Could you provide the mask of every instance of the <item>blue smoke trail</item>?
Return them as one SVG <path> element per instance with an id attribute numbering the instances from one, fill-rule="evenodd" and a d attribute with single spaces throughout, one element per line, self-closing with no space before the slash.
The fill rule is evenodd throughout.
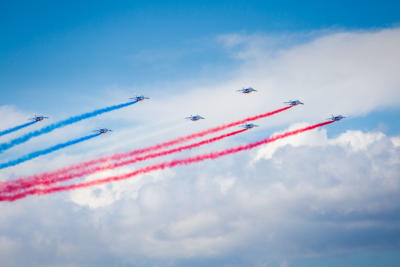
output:
<path id="1" fill-rule="evenodd" d="M 58 128 L 60 128 L 80 121 L 86 119 L 108 112 L 128 106 L 136 103 L 139 101 L 133 101 L 100 109 L 87 113 L 69 118 L 65 120 L 52 124 L 35 131 L 26 134 L 18 138 L 14 139 L 7 143 L 0 144 L 0 153 L 17 145 L 26 142 L 32 138 L 44 134 L 48 133 Z"/>
<path id="2" fill-rule="evenodd" d="M 31 125 L 37 123 L 37 121 L 33 121 L 31 122 L 30 122 L 11 128 L 1 131 L 0 132 L 0 136 L 2 136 L 16 131 Z"/>
<path id="3" fill-rule="evenodd" d="M 37 151 L 31 153 L 14 160 L 13 160 L 3 163 L 0 164 L 0 169 L 3 169 L 9 167 L 14 166 L 29 160 L 33 159 L 42 155 L 48 154 L 55 151 L 63 148 L 69 146 L 85 141 L 98 136 L 101 134 L 99 133 L 98 133 L 86 136 L 73 140 L 60 144 L 58 144 L 52 147 L 45 149 Z"/>

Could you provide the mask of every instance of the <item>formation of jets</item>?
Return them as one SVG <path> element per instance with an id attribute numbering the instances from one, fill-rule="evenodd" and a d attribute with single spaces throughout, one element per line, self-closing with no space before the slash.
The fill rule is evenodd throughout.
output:
<path id="1" fill-rule="evenodd" d="M 251 87 L 247 87 L 249 88 L 243 88 L 235 91 L 245 94 L 249 94 L 258 91 Z M 291 100 L 283 103 L 287 104 L 291 105 L 289 106 L 303 105 L 305 104 L 300 101 L 301 100 Z M 148 97 L 143 96 L 145 95 L 137 95 L 137 96 L 129 98 L 130 99 L 138 102 L 147 99 L 151 99 Z M 205 118 L 197 114 L 198 115 L 192 115 L 188 117 L 184 118 L 193 121 L 197 121 Z M 333 121 L 337 121 L 341 120 L 346 117 L 342 115 L 337 115 L 335 116 L 333 115 L 328 119 Z M 252 123 L 247 123 L 243 125 L 240 126 L 246 129 L 250 129 L 259 126 Z M 94 131 L 97 132 L 101 134 L 107 133 L 113 131 L 111 130 L 106 128 L 102 128 Z M 37 121 L 41 121 L 45 119 L 48 119 L 48 117 L 42 116 L 36 116 L 32 118 L 29 120 Z"/>
<path id="2" fill-rule="evenodd" d="M 257 92 L 258 91 L 251 87 L 247 87 L 249 88 L 245 88 L 237 90 L 236 91 L 244 94 L 248 94 L 253 92 Z M 304 105 L 304 103 L 299 100 L 295 99 L 297 100 L 290 100 L 284 103 L 289 105 L 291 106 Z M 192 121 L 197 121 L 204 118 L 199 115 L 192 115 L 184 119 L 188 119 Z M 243 125 L 240 126 L 243 127 L 246 129 L 250 129 L 259 126 L 252 123 L 247 123 Z M 328 120 L 338 121 L 346 117 L 342 115 L 333 116 L 332 114 L 332 117 Z"/>
<path id="3" fill-rule="evenodd" d="M 35 116 L 32 118 L 30 118 L 30 120 L 38 122 L 39 121 L 41 121 L 45 119 L 48 119 L 48 117 L 42 116 Z"/>
<path id="4" fill-rule="evenodd" d="M 258 91 L 251 87 L 247 87 L 249 88 L 245 88 L 237 90 L 237 92 L 240 92 L 244 94 L 247 94 Z M 289 106 L 303 105 L 305 104 L 299 100 L 291 100 L 283 103 L 287 104 L 291 105 Z M 198 121 L 205 118 L 197 114 L 198 115 L 192 115 L 188 117 L 184 118 L 193 121 Z M 139 95 L 131 98 L 129 98 L 135 101 L 141 101 L 145 99 L 149 99 L 149 98 L 142 95 Z M 251 123 L 247 123 L 243 125 L 240 126 L 246 129 L 250 129 L 256 127 L 258 127 L 258 125 Z M 338 115 L 336 116 L 333 115 L 328 119 L 334 121 L 338 121 L 346 117 L 342 115 Z M 112 131 L 109 129 L 100 129 L 96 131 L 100 133 L 101 134 L 106 133 Z M 43 120 L 43 118 L 48 118 L 46 117 L 36 117 L 34 117 L 39 119 L 37 120 Z"/>

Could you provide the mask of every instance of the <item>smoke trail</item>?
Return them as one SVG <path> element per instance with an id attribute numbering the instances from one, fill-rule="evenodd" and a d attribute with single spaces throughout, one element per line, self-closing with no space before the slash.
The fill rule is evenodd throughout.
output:
<path id="1" fill-rule="evenodd" d="M 56 171 L 30 177 L 24 179 L 28 181 L 32 180 L 36 180 L 47 179 L 51 177 L 56 177 L 61 175 L 65 175 L 69 173 L 83 169 L 88 168 L 94 165 L 107 162 L 114 160 L 118 160 L 153 151 L 164 148 L 181 143 L 197 138 L 201 137 L 221 131 L 244 123 L 253 121 L 271 116 L 286 110 L 292 108 L 292 106 L 286 106 L 286 107 L 262 114 L 250 117 L 244 119 L 220 126 L 212 128 L 196 133 L 188 135 L 183 137 L 179 137 L 170 141 L 159 144 L 145 148 L 134 150 L 126 153 L 122 153 L 116 154 L 112 156 L 100 158 L 63 168 Z"/>
<path id="2" fill-rule="evenodd" d="M 261 145 L 273 142 L 278 140 L 314 129 L 335 122 L 333 121 L 328 121 L 299 129 L 276 135 L 269 138 L 245 145 L 227 149 L 221 151 L 209 153 L 187 158 L 170 161 L 145 167 L 123 175 L 117 176 L 74 184 L 61 186 L 57 186 L 43 189 L 34 188 L 23 192 L 11 195 L 0 195 L 0 201 L 14 201 L 25 197 L 29 195 L 40 195 L 63 191 L 72 190 L 98 185 L 111 182 L 125 180 L 137 175 L 151 172 L 157 170 L 161 170 L 167 168 L 172 168 L 179 165 L 186 165 L 210 159 L 214 159 L 242 151 L 252 149 Z"/>
<path id="3" fill-rule="evenodd" d="M 97 159 L 100 161 L 118 160 L 122 158 L 144 153 L 163 148 L 188 141 L 195 138 L 201 137 L 227 129 L 248 122 L 252 121 L 271 116 L 286 110 L 292 108 L 292 106 L 288 106 L 283 108 L 270 112 L 243 119 L 242 120 L 223 125 L 208 129 L 204 131 L 196 133 L 183 137 L 179 137 L 173 140 L 152 146 L 145 148 L 136 150 L 126 153 L 117 154 L 107 158 Z"/>
<path id="4" fill-rule="evenodd" d="M 13 166 L 17 165 L 26 161 L 28 161 L 40 156 L 47 154 L 66 147 L 69 146 L 88 140 L 97 136 L 101 134 L 97 133 L 95 134 L 89 135 L 84 137 L 73 140 L 47 148 L 42 150 L 36 151 L 21 157 L 17 159 L 13 160 L 3 163 L 0 164 L 0 169 L 2 169 Z"/>
<path id="5" fill-rule="evenodd" d="M 6 182 L 2 185 L 0 190 L 9 192 L 13 191 L 14 192 L 29 189 L 27 188 L 43 185 L 47 186 L 55 183 L 64 181 L 96 173 L 100 171 L 108 170 L 146 160 L 168 155 L 186 150 L 192 149 L 203 145 L 212 143 L 231 136 L 244 132 L 249 129 L 242 129 L 208 139 L 195 143 L 189 145 L 183 146 L 168 150 L 146 155 L 141 157 L 136 157 L 132 159 L 124 161 L 112 163 L 105 166 L 100 166 L 90 169 L 84 169 L 83 171 L 58 177 L 41 177 L 37 179 L 28 180 L 20 179 L 8 182 Z"/>
<path id="6" fill-rule="evenodd" d="M 21 129 L 29 126 L 33 124 L 37 123 L 37 121 L 31 121 L 33 122 L 29 122 L 18 126 L 1 131 L 0 132 L 0 136 L 1 136 L 17 131 Z"/>
<path id="7" fill-rule="evenodd" d="M 80 121 L 86 119 L 108 112 L 118 109 L 120 109 L 133 104 L 137 103 L 137 101 L 129 102 L 100 109 L 80 115 L 68 118 L 68 119 L 52 124 L 51 124 L 36 131 L 31 132 L 18 138 L 14 139 L 7 143 L 0 144 L 0 153 L 6 150 L 11 148 L 16 145 L 26 142 L 32 138 L 44 134 L 48 133 L 58 128 L 60 128 Z"/>

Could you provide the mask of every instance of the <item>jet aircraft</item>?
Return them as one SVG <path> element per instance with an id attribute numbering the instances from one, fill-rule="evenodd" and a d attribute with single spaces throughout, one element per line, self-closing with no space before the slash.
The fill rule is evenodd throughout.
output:
<path id="1" fill-rule="evenodd" d="M 245 88 L 237 90 L 237 92 L 240 92 L 244 94 L 247 94 L 258 91 L 253 88 L 249 87 L 250 88 Z"/>
<path id="2" fill-rule="evenodd" d="M 96 132 L 100 134 L 104 134 L 113 131 L 111 129 L 103 128 L 93 131 Z"/>
<path id="3" fill-rule="evenodd" d="M 287 102 L 283 102 L 286 104 L 290 104 L 288 105 L 295 106 L 300 104 L 303 105 L 305 104 L 298 100 L 291 100 Z"/>
<path id="4" fill-rule="evenodd" d="M 37 122 L 44 120 L 44 119 L 48 119 L 48 117 L 42 116 L 36 116 L 35 114 L 35 117 L 29 119 Z"/>
<path id="5" fill-rule="evenodd" d="M 256 127 L 258 127 L 258 125 L 251 123 L 247 123 L 243 125 L 240 126 L 246 129 L 250 129 Z"/>
<path id="6" fill-rule="evenodd" d="M 151 99 L 142 95 L 138 95 L 140 96 L 136 96 L 128 99 L 131 99 L 138 102 L 143 100 L 146 99 Z"/>
<path id="7" fill-rule="evenodd" d="M 330 118 L 327 119 L 334 121 L 338 121 L 343 119 L 346 118 L 345 116 L 341 115 L 336 115 L 338 116 L 333 115 L 332 114 Z"/>
<path id="8" fill-rule="evenodd" d="M 192 121 L 197 121 L 201 119 L 206 119 L 204 118 L 199 115 L 191 115 L 191 116 L 184 118 L 187 119 L 188 119 Z"/>

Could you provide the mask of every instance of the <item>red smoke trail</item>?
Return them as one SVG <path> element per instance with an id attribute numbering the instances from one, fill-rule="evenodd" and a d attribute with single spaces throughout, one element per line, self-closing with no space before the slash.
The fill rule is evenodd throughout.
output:
<path id="1" fill-rule="evenodd" d="M 249 129 L 242 129 L 208 139 L 195 143 L 160 152 L 144 155 L 146 156 L 136 157 L 132 159 L 113 163 L 105 166 L 100 166 L 90 169 L 84 169 L 80 172 L 71 174 L 67 174 L 63 176 L 57 177 L 51 177 L 47 179 L 34 180 L 29 182 L 21 182 L 16 179 L 15 184 L 11 183 L 7 185 L 3 185 L 1 189 L 0 194 L 4 193 L 8 194 L 17 192 L 18 191 L 22 191 L 32 187 L 43 185 L 47 186 L 55 183 L 65 181 L 76 178 L 96 173 L 100 171 L 108 170 L 142 161 L 168 155 L 197 147 L 214 142 L 218 141 L 225 138 L 241 133 Z"/>
<path id="2" fill-rule="evenodd" d="M 220 157 L 246 150 L 248 150 L 268 143 L 314 129 L 335 122 L 333 121 L 328 121 L 299 129 L 276 135 L 266 139 L 250 144 L 224 150 L 181 159 L 171 161 L 153 165 L 146 167 L 137 170 L 123 175 L 110 177 L 101 179 L 63 186 L 52 187 L 44 189 L 32 189 L 16 194 L 8 196 L 0 196 L 0 201 L 14 201 L 33 194 L 40 195 L 63 191 L 72 190 L 93 186 L 116 181 L 125 180 L 137 175 L 146 173 L 157 170 L 161 170 L 167 168 L 172 168 L 178 165 L 186 165 L 210 159 L 216 159 Z"/>
<path id="3" fill-rule="evenodd" d="M 94 165 L 106 162 L 113 160 L 119 160 L 123 158 L 131 157 L 136 155 L 157 150 L 188 141 L 195 138 L 202 137 L 206 135 L 218 132 L 247 122 L 254 121 L 259 119 L 268 117 L 286 110 L 292 108 L 292 106 L 289 106 L 282 108 L 266 113 L 250 117 L 234 122 L 220 126 L 215 127 L 207 130 L 182 137 L 177 138 L 170 141 L 159 144 L 145 148 L 134 150 L 130 152 L 116 154 L 112 156 L 100 158 L 93 160 L 74 165 L 51 172 L 44 173 L 39 175 L 35 175 L 30 177 L 22 178 L 18 179 L 18 181 L 13 181 L 5 182 L 4 185 L 11 184 L 16 185 L 20 184 L 31 183 L 35 181 L 48 179 L 73 173 L 74 171 L 78 171 L 82 169 L 88 168 Z"/>

